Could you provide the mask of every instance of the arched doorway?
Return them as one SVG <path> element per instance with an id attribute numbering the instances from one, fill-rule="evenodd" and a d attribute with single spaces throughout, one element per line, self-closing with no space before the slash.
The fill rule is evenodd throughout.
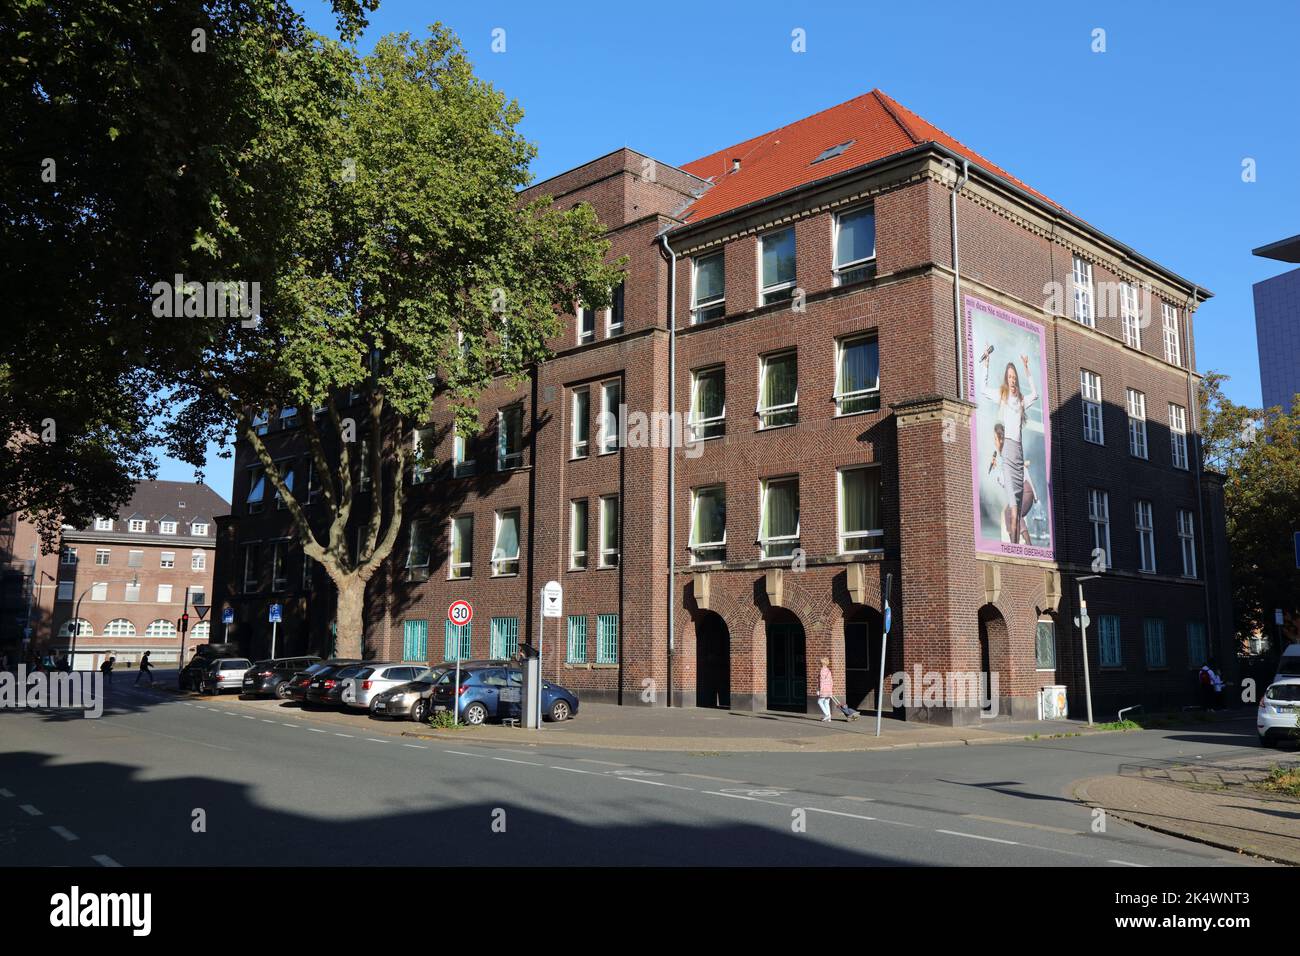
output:
<path id="1" fill-rule="evenodd" d="M 997 609 L 991 605 L 985 605 L 978 611 L 978 632 L 982 705 L 981 709 L 987 713 L 994 713 L 996 705 L 993 677 L 994 660 L 1002 661 L 1007 648 L 1007 628 L 1005 620 Z"/>
<path id="2" fill-rule="evenodd" d="M 718 614 L 711 612 L 701 612 L 695 623 L 696 639 L 696 704 L 701 707 L 730 708 L 730 635 L 724 619 Z"/>
<path id="3" fill-rule="evenodd" d="M 804 631 L 801 623 L 795 615 L 783 609 L 774 609 L 766 620 L 767 670 L 767 709 L 805 713 L 807 708 L 807 687 Z"/>
<path id="4" fill-rule="evenodd" d="M 875 609 L 867 607 L 857 607 L 844 619 L 844 663 L 846 704 L 856 709 L 874 709 L 876 705 L 875 698 L 879 677 L 881 642 L 883 631 L 883 618 Z"/>

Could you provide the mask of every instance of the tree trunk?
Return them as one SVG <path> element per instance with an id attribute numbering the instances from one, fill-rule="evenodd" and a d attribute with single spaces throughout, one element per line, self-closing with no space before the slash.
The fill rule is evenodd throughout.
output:
<path id="1" fill-rule="evenodd" d="M 334 655 L 343 658 L 362 658 L 364 645 L 364 602 L 366 582 L 359 574 L 348 575 L 342 582 L 336 581 L 337 598 L 336 611 L 336 635 Z"/>

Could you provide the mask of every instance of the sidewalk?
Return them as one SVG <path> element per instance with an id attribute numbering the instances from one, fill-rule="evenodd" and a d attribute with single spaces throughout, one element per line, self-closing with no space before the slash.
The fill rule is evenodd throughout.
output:
<path id="1" fill-rule="evenodd" d="M 1074 783 L 1074 795 L 1083 802 L 1104 808 L 1108 813 L 1154 830 L 1283 863 L 1300 865 L 1300 801 L 1262 791 L 1253 786 L 1267 777 L 1271 766 L 1300 767 L 1300 753 L 1294 750 L 1262 750 L 1224 760 L 1177 763 L 1171 762 L 1121 766 L 1119 775 L 1091 778 Z"/>

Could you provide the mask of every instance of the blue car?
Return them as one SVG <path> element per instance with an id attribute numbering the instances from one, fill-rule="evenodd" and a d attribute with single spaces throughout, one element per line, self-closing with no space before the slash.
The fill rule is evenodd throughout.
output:
<path id="1" fill-rule="evenodd" d="M 459 716 L 466 724 L 479 725 L 491 719 L 521 718 L 522 669 L 503 665 L 470 665 L 460 671 Z M 543 681 L 541 708 L 543 718 L 552 721 L 564 721 L 577 714 L 580 701 L 575 693 L 548 681 Z M 455 680 L 455 670 L 442 674 L 433 691 L 434 709 L 450 709 Z"/>

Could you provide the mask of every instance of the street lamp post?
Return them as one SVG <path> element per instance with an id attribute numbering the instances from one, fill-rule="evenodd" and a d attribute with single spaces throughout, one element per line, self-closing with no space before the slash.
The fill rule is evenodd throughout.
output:
<path id="1" fill-rule="evenodd" d="M 1088 725 L 1093 726 L 1094 721 L 1091 695 L 1089 662 L 1087 644 L 1086 631 L 1089 620 L 1087 613 L 1082 582 L 1094 579 L 1098 579 L 1101 575 L 1088 575 L 1076 578 L 1079 597 L 1079 614 L 1077 619 L 1080 627 L 1081 635 L 1082 655 L 1085 683 L 1085 691 L 1087 707 Z"/>
<path id="2" fill-rule="evenodd" d="M 70 622 L 71 642 L 69 658 L 69 668 L 75 669 L 76 642 L 79 635 L 81 620 L 79 614 L 80 605 L 85 596 L 93 590 L 96 584 L 92 583 L 92 585 L 80 594 L 74 606 L 74 613 L 72 621 Z M 134 574 L 131 582 L 131 586 L 138 586 L 138 574 Z"/>

